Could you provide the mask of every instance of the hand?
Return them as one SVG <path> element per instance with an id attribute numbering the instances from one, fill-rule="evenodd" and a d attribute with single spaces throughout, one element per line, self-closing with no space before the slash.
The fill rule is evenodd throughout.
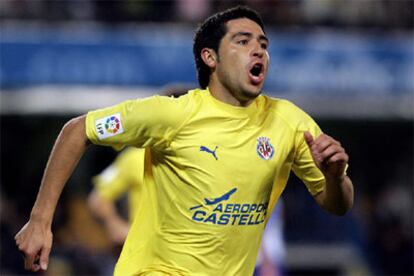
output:
<path id="1" fill-rule="evenodd" d="M 304 134 L 305 140 L 309 147 L 314 161 L 317 166 L 325 176 L 327 178 L 343 178 L 345 175 L 345 169 L 348 162 L 349 158 L 345 150 L 338 141 L 329 136 L 325 134 L 322 134 L 314 140 L 313 136 L 307 131 Z"/>
<path id="2" fill-rule="evenodd" d="M 51 250 L 53 236 L 50 227 L 46 227 L 41 224 L 37 222 L 29 221 L 22 228 L 15 236 L 16 245 L 18 246 L 19 250 L 23 252 L 25 260 L 25 269 L 34 272 L 41 270 L 47 270 L 49 259 L 50 250 Z"/>

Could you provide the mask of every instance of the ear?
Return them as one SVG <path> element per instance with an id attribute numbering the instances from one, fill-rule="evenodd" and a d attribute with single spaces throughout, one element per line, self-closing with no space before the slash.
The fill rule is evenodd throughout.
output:
<path id="1" fill-rule="evenodd" d="M 217 57 L 217 56 L 214 50 L 210 48 L 203 48 L 201 51 L 201 57 L 206 65 L 212 69 L 216 67 Z"/>

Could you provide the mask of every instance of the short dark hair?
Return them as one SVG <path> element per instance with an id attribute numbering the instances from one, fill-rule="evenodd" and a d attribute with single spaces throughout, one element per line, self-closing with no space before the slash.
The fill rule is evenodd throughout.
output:
<path id="1" fill-rule="evenodd" d="M 201 50 L 204 48 L 212 48 L 217 54 L 221 40 L 225 35 L 227 31 L 226 23 L 232 19 L 247 18 L 257 23 L 262 29 L 264 32 L 264 24 L 259 14 L 255 11 L 245 6 L 238 6 L 215 14 L 206 19 L 198 28 L 193 39 L 193 51 L 197 73 L 197 77 L 201 88 L 205 89 L 208 85 L 211 72 L 209 67 L 204 62 L 201 57 Z"/>

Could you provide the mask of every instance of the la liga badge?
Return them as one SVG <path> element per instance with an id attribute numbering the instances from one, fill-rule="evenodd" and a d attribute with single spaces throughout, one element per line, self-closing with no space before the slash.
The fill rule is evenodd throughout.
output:
<path id="1" fill-rule="evenodd" d="M 260 137 L 257 139 L 257 143 L 256 150 L 259 157 L 264 160 L 268 160 L 272 159 L 273 156 L 275 151 L 273 146 L 271 143 L 269 138 L 265 137 Z"/>
<path id="2" fill-rule="evenodd" d="M 97 133 L 99 140 L 100 140 L 113 136 L 120 134 L 124 132 L 122 125 L 122 123 L 120 113 L 117 113 L 103 118 L 101 118 L 95 121 L 95 125 Z"/>

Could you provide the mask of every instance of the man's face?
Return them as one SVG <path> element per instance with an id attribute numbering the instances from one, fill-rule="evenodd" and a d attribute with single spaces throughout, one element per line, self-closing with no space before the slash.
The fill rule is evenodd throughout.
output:
<path id="1" fill-rule="evenodd" d="M 254 99 L 261 93 L 263 87 L 266 74 L 268 69 L 269 57 L 267 50 L 268 44 L 268 40 L 260 26 L 255 22 L 246 18 L 242 18 L 227 21 L 227 33 L 222 39 L 219 48 L 219 58 L 215 69 L 216 78 L 229 93 L 238 100 L 247 103 Z"/>

